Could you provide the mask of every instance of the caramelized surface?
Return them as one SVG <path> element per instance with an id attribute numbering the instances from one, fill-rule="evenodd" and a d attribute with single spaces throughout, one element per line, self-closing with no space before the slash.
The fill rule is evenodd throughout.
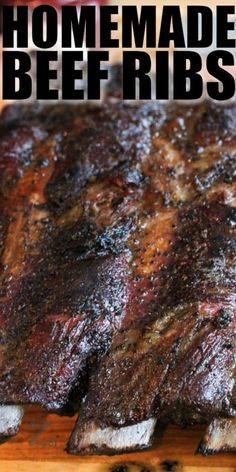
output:
<path id="1" fill-rule="evenodd" d="M 236 108 L 233 104 L 225 108 L 206 103 L 194 107 L 148 104 L 130 105 L 105 103 L 101 106 L 10 107 L 2 115 L 0 129 L 0 233 L 1 277 L 0 308 L 0 403 L 39 403 L 51 411 L 70 412 L 77 408 L 85 393 L 89 392 L 69 450 L 76 452 L 80 436 L 93 419 L 98 427 L 128 425 L 145 420 L 153 416 L 182 424 L 235 414 L 235 273 L 236 236 L 235 184 Z"/>

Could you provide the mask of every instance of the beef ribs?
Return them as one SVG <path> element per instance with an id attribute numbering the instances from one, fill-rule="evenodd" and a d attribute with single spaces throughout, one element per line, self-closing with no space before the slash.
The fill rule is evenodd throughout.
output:
<path id="1" fill-rule="evenodd" d="M 104 178 L 104 185 L 108 185 L 111 170 L 118 165 L 122 155 L 118 138 L 102 126 L 98 127 L 99 120 L 106 120 L 105 111 L 93 109 L 78 110 L 69 107 L 68 109 L 24 110 L 9 110 L 2 124 L 2 149 L 1 158 L 3 163 L 2 214 L 3 221 L 2 230 L 1 336 L 2 342 L 1 383 L 0 396 L 3 402 L 20 403 L 37 402 L 49 409 L 56 410 L 63 408 L 68 402 L 70 391 L 73 398 L 83 395 L 87 377 L 97 358 L 104 352 L 114 327 L 118 325 L 129 299 L 129 269 L 120 245 L 115 252 L 105 248 L 118 236 L 121 240 L 126 238 L 132 227 L 132 218 L 128 218 L 123 226 L 120 222 L 120 227 L 108 229 L 102 220 L 97 225 L 95 216 L 83 215 L 83 206 L 88 213 L 95 211 L 97 189 L 89 188 L 89 183 L 99 171 Z M 104 149 L 100 152 L 101 140 L 104 140 Z M 78 387 L 78 392 L 75 396 L 72 391 Z M 67 113 L 67 125 L 63 124 Z M 128 122 L 127 126 L 132 126 L 132 122 Z M 21 149 L 26 149 L 25 156 Z"/>
<path id="2" fill-rule="evenodd" d="M 88 436 L 90 429 L 103 430 L 109 425 L 122 429 L 124 425 L 140 424 L 145 420 L 155 417 L 164 422 L 174 422 L 181 425 L 193 424 L 197 422 L 208 421 L 217 416 L 235 414 L 234 374 L 235 370 L 235 317 L 234 313 L 235 295 L 235 263 L 236 239 L 232 229 L 236 222 L 236 210 L 223 205 L 215 204 L 203 206 L 190 207 L 179 212 L 175 240 L 171 250 L 174 260 L 163 269 L 162 282 L 158 298 L 150 299 L 148 308 L 154 310 L 148 319 L 133 321 L 130 327 L 124 318 L 120 332 L 114 336 L 109 352 L 102 362 L 97 372 L 91 381 L 88 396 L 80 413 L 78 424 L 70 442 L 70 451 L 84 450 L 84 436 Z M 95 452 L 95 444 L 86 442 L 85 451 Z M 154 282 L 152 274 L 150 281 L 150 291 Z"/>
<path id="3" fill-rule="evenodd" d="M 14 106 L 4 110 L 0 125 L 0 255 L 1 259 L 0 320 L 1 361 L 0 368 L 0 404 L 18 404 L 38 403 L 50 411 L 71 414 L 82 404 L 80 415 L 67 450 L 74 453 L 112 452 L 150 446 L 161 424 L 172 422 L 182 425 L 235 416 L 235 382 L 236 190 L 235 185 L 236 163 L 236 104 L 224 107 L 206 102 L 193 107 L 170 104 L 141 103 L 137 104 L 112 103 L 108 101 L 100 105 L 66 106 Z"/>

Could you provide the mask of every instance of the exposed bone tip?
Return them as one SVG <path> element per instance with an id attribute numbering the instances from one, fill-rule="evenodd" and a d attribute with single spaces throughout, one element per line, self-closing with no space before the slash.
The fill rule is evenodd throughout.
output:
<path id="1" fill-rule="evenodd" d="M 88 455 L 99 454 L 110 455 L 127 453 L 139 450 L 147 449 L 159 443 L 161 439 L 165 429 L 164 425 L 160 425 L 156 428 L 157 419 L 151 418 L 137 424 L 136 424 L 119 428 L 106 427 L 103 429 L 91 422 L 85 426 L 80 428 L 76 427 L 72 435 L 67 448 L 67 451 L 72 454 L 81 455 Z"/>
<path id="2" fill-rule="evenodd" d="M 232 452 L 236 452 L 236 418 L 219 418 L 213 420 L 209 425 L 205 434 L 197 449 L 196 454 L 201 454 L 206 456 L 218 453 Z"/>

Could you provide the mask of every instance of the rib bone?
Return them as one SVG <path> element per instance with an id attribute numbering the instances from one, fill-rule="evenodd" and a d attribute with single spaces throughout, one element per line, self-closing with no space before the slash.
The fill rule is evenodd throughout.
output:
<path id="1" fill-rule="evenodd" d="M 11 437 L 17 434 L 21 425 L 22 420 L 24 413 L 24 407 L 20 406 L 8 405 L 10 406 L 0 406 L 0 442 L 4 442 L 5 441 Z"/>
<path id="2" fill-rule="evenodd" d="M 236 418 L 232 419 L 214 419 L 210 424 L 207 429 L 205 436 L 200 444 L 197 452 L 206 455 L 223 452 L 236 452 Z"/>

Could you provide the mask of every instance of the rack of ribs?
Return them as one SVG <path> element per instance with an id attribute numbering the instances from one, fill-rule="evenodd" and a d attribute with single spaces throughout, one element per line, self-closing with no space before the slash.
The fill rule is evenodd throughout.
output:
<path id="1" fill-rule="evenodd" d="M 222 419 L 234 431 L 236 411 L 235 369 L 236 275 L 236 159 L 236 104 L 224 107 L 206 102 L 196 105 L 115 102 L 108 97 L 101 105 L 61 105 L 45 106 L 38 104 L 8 107 L 1 115 L 0 129 L 0 404 L 10 406 L 36 403 L 48 410 L 61 414 L 72 414 L 80 409 L 79 418 L 68 445 L 68 451 L 75 454 L 110 453 L 150 447 L 170 422 L 184 426 L 201 422 L 212 424 Z M 219 428 L 213 428 L 219 438 Z"/>

